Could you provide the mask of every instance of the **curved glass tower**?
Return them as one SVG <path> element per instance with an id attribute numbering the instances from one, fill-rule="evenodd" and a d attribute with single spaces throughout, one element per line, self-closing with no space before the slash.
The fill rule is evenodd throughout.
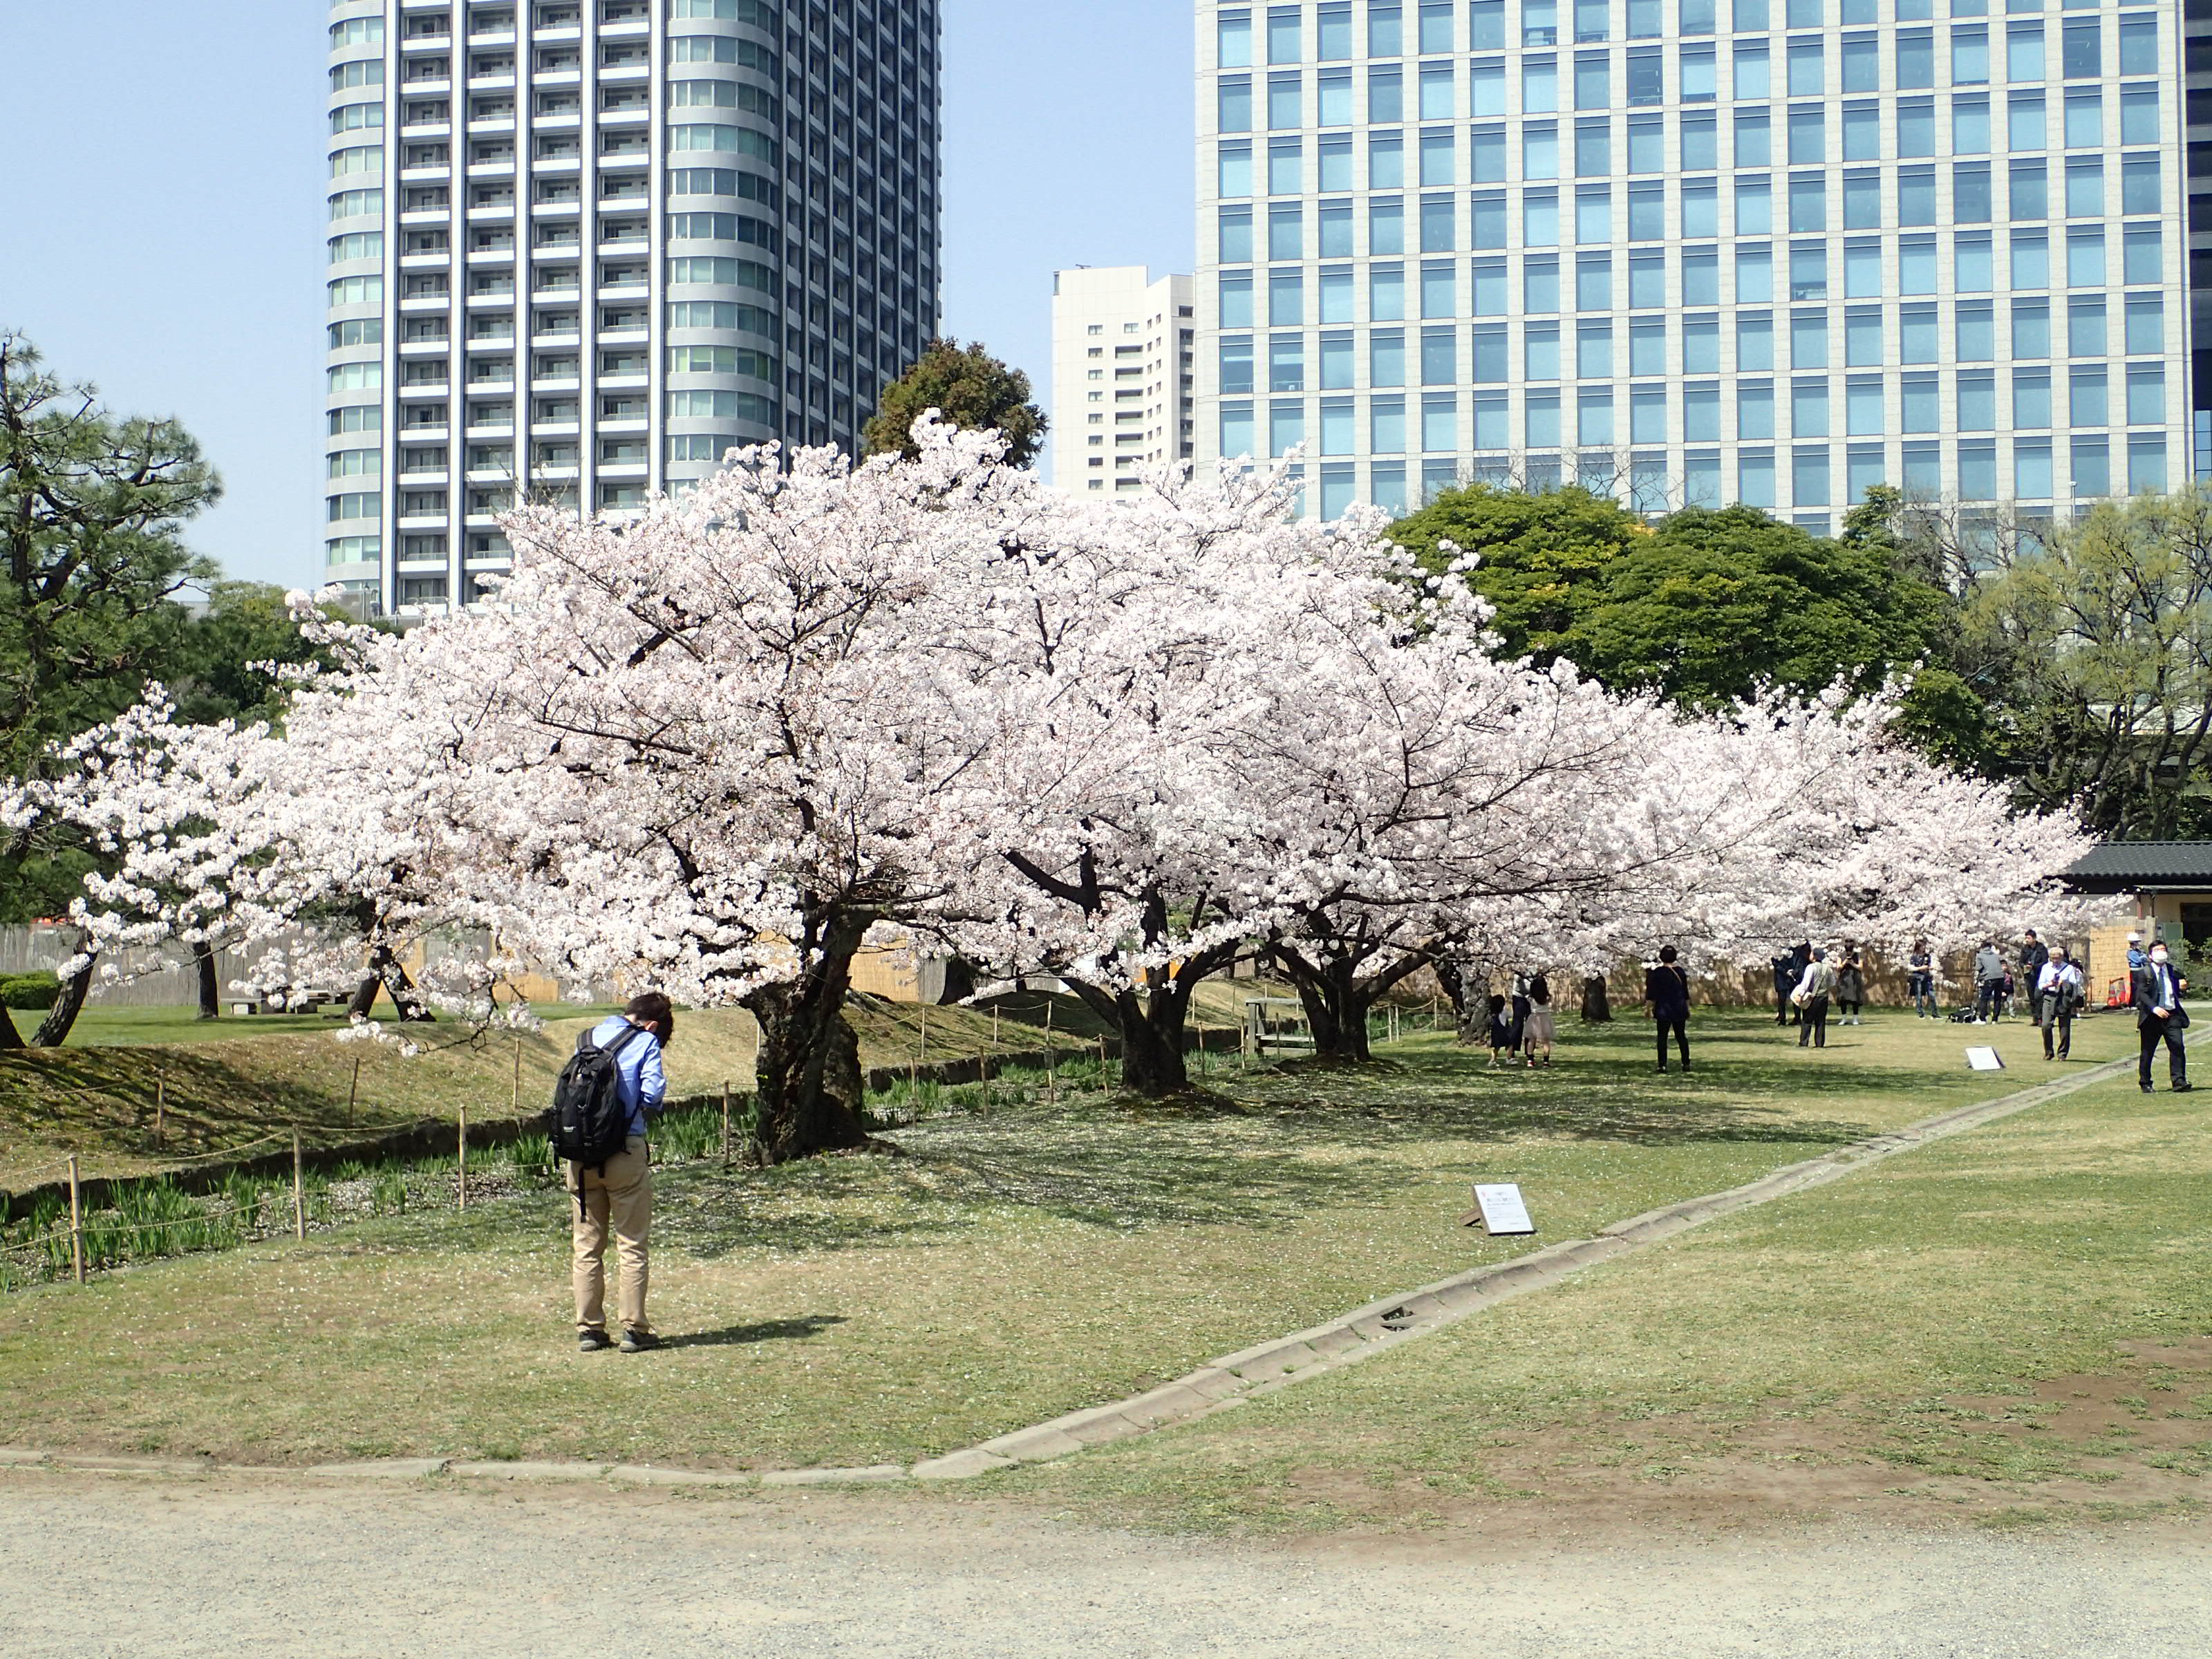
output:
<path id="1" fill-rule="evenodd" d="M 466 603 L 507 557 L 493 516 L 519 498 L 619 512 L 706 476 L 729 447 L 768 440 L 854 447 L 884 386 L 915 359 L 937 328 L 938 235 L 938 0 L 336 0 L 330 30 L 326 574 L 391 613 Z"/>

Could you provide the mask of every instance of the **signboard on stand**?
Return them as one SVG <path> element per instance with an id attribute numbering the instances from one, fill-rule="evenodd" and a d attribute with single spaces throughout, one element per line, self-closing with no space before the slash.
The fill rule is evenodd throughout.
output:
<path id="1" fill-rule="evenodd" d="M 1476 1184 L 1473 1189 L 1477 1206 L 1461 1217 L 1461 1225 L 1474 1225 L 1479 1221 L 1491 1237 L 1530 1235 L 1536 1231 L 1518 1184 Z"/>

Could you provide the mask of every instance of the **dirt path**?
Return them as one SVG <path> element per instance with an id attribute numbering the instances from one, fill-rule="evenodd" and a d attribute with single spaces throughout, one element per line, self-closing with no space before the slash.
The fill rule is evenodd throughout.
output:
<path id="1" fill-rule="evenodd" d="M 1268 1550 L 1091 1531 L 1013 1511 L 831 1496 L 776 1504 L 601 1489 L 495 1492 L 22 1474 L 0 1476 L 0 1604 L 18 1659 L 316 1654 L 319 1659 L 396 1659 L 432 1655 L 505 1659 L 614 1645 L 631 1659 L 861 1655 L 902 1659 L 1180 1659 L 1218 1653 L 1297 1659 L 1601 1659 L 1657 1653 L 1700 1659 L 2023 1659 L 2033 1656 L 2197 1659 L 2212 1646 L 2212 1532 L 2129 1529 L 2063 1540 L 1811 1529 L 1760 1539 L 1642 1540 L 1510 1552 L 1431 1537 L 1400 1545 Z"/>

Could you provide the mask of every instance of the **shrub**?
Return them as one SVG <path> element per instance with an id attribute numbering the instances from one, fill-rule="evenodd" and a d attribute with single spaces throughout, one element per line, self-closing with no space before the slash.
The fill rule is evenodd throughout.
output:
<path id="1" fill-rule="evenodd" d="M 47 970 L 22 974 L 0 975 L 0 1005 L 11 1008 L 41 1012 L 52 1009 L 59 998 L 60 983 L 57 975 Z"/>

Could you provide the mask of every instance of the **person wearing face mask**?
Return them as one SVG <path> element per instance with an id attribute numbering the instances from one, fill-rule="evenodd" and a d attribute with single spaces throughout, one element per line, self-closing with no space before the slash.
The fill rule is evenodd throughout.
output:
<path id="1" fill-rule="evenodd" d="M 2141 1043 L 2138 1084 L 2145 1093 L 2153 1091 L 2152 1063 L 2161 1042 L 2168 1051 L 2171 1086 L 2176 1091 L 2190 1091 L 2193 1086 L 2187 1081 L 2183 1034 L 2190 1020 L 2179 1000 L 2187 983 L 2176 972 L 2165 944 L 2153 943 L 2146 964 L 2133 975 L 2133 1005 L 2136 1011 Z"/>

